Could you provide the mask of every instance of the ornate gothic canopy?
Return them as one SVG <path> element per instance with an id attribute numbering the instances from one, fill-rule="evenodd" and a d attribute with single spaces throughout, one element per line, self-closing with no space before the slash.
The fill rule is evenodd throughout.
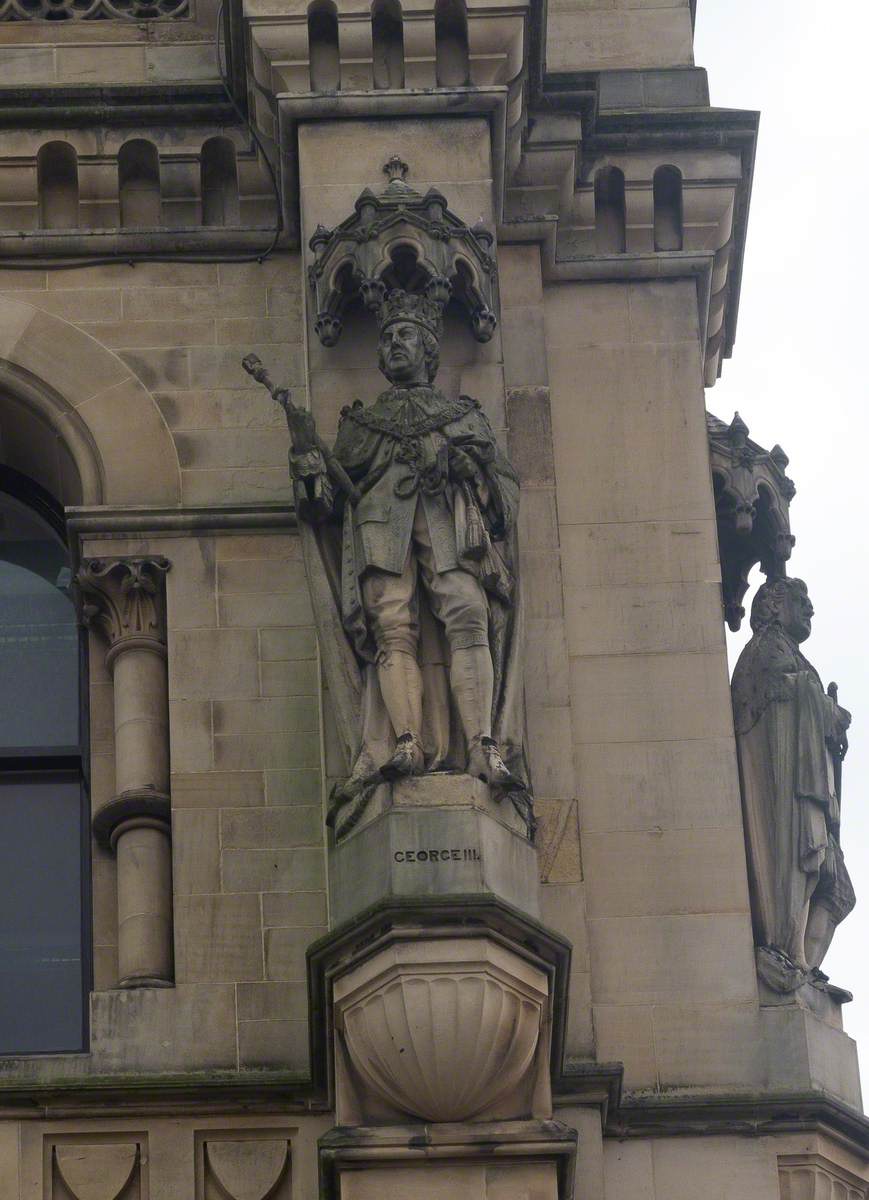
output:
<path id="1" fill-rule="evenodd" d="M 750 570 L 758 563 L 769 580 L 783 576 L 795 541 L 790 531 L 789 503 L 795 493 L 795 486 L 785 472 L 789 459 L 778 444 L 770 452 L 749 439 L 747 426 L 737 412 L 729 426 L 711 414 L 706 414 L 716 508 L 725 618 L 730 629 L 737 632 L 745 612 L 741 602 L 747 590 Z"/>
<path id="2" fill-rule="evenodd" d="M 497 323 L 494 311 L 495 262 L 490 252 L 494 239 L 491 232 L 480 226 L 469 227 L 449 209 L 445 197 L 432 187 L 423 196 L 406 182 L 409 165 L 393 155 L 383 168 L 390 182 L 379 197 L 366 187 L 355 202 L 355 212 L 331 232 L 319 225 L 309 243 L 316 259 L 309 269 L 309 281 L 315 297 L 316 317 L 315 330 L 323 346 L 335 346 L 341 334 L 343 312 L 359 296 L 368 310 L 378 310 L 387 292 L 395 287 L 422 294 L 441 306 L 453 299 L 464 310 L 475 338 L 482 343 L 490 339 Z"/>

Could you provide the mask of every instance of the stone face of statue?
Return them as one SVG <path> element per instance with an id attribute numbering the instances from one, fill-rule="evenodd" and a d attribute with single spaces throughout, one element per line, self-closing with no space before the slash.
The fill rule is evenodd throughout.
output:
<path id="1" fill-rule="evenodd" d="M 786 633 L 798 643 L 804 642 L 811 635 L 811 621 L 814 614 L 813 606 L 806 590 L 800 586 L 791 586 L 787 590 L 781 611 L 780 618 L 781 624 Z"/>
<path id="2" fill-rule="evenodd" d="M 380 335 L 379 346 L 379 357 L 381 369 L 391 383 L 399 384 L 427 383 L 426 352 L 422 331 L 416 323 L 409 321 L 396 321 L 385 328 Z"/>

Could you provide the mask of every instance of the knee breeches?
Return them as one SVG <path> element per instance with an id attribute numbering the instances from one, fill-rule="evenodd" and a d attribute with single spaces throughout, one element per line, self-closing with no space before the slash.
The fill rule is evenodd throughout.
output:
<path id="1" fill-rule="evenodd" d="M 419 586 L 425 587 L 433 614 L 442 622 L 451 651 L 488 643 L 488 607 L 484 590 L 475 576 L 459 568 L 440 573 L 435 572 L 430 536 L 423 509 L 419 504 L 415 517 L 412 540 L 401 576 L 375 569 L 368 570 L 362 581 L 363 603 L 380 653 L 397 650 L 416 655 L 419 639 Z"/>

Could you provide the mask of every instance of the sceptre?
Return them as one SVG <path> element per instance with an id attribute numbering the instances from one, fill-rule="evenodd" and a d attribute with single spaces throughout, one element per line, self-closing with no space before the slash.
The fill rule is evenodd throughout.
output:
<path id="1" fill-rule="evenodd" d="M 281 405 L 286 415 L 291 434 L 305 422 L 310 432 L 312 443 L 322 454 L 328 475 L 353 503 L 359 502 L 360 494 L 342 466 L 314 428 L 311 414 L 295 406 L 290 400 L 287 390 L 279 388 L 274 384 L 262 362 L 256 354 L 250 353 L 243 358 L 242 366 L 249 375 L 268 390 L 274 400 Z M 297 452 L 302 451 L 294 439 L 293 444 Z"/>
<path id="2" fill-rule="evenodd" d="M 842 736 L 847 737 L 846 733 L 836 738 L 836 745 L 831 750 L 835 793 L 840 805 L 842 798 L 842 769 L 844 754 Z M 827 695 L 838 709 L 838 685 L 834 682 L 830 682 L 827 688 Z"/>

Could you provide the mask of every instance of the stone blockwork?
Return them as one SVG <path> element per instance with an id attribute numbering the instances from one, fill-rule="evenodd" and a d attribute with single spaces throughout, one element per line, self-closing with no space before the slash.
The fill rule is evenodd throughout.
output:
<path id="1" fill-rule="evenodd" d="M 67 1119 L 3 1124 L 0 1139 L 0 1184 L 4 1200 L 176 1200 L 284 1200 L 316 1195 L 316 1139 L 329 1125 L 322 1117 L 301 1117 L 275 1113 L 259 1117 L 243 1116 L 232 1118 L 186 1113 L 173 1118 L 150 1115 L 131 1120 L 106 1115 L 95 1129 L 92 1123 Z"/>
<path id="2" fill-rule="evenodd" d="M 132 122 L 108 127 L 87 127 L 71 130 L 58 139 L 55 130 L 43 128 L 22 129 L 4 140 L 4 154 L 0 163 L 0 238 L 7 238 L 3 252 L 15 252 L 9 237 L 50 230 L 54 240 L 88 232 L 101 234 L 118 236 L 122 225 L 129 236 L 137 227 L 191 230 L 209 224 L 271 229 L 274 222 L 274 196 L 269 176 L 251 141 L 249 133 L 241 127 L 202 122 L 177 129 L 148 128 L 145 143 L 152 148 L 156 162 L 152 205 L 127 208 L 122 197 L 123 183 L 120 163 L 126 147 L 143 139 L 143 130 Z M 232 203 L 219 221 L 204 218 L 203 160 L 214 138 L 226 144 L 232 159 Z M 59 145 L 72 152 L 76 198 L 51 214 L 45 155 Z M 61 248 L 68 250 L 68 239 Z"/>
<path id="3" fill-rule="evenodd" d="M 561 546 L 557 517 L 555 461 L 544 326 L 543 289 L 539 249 L 535 246 L 504 245 L 499 254 L 508 452 L 522 483 L 520 514 L 520 563 L 525 584 L 526 658 L 525 690 L 528 708 L 529 748 L 539 830 L 540 899 L 542 919 L 569 939 L 572 945 L 570 992 L 573 999 L 565 1044 L 568 1055 L 581 1057 L 594 1053 L 589 998 L 589 966 L 574 760 L 571 748 L 571 714 Z"/>
<path id="4" fill-rule="evenodd" d="M 66 507 L 74 559 L 165 559 L 169 786 L 172 851 L 172 986 L 123 988 L 117 859 L 99 840 L 92 845 L 93 972 L 88 1053 L 0 1059 L 0 1197 L 15 1200 L 446 1200 L 866 1200 L 869 1154 L 854 1051 L 834 1007 L 811 995 L 780 1004 L 757 992 L 727 671 L 703 394 L 733 345 L 757 116 L 709 108 L 705 74 L 692 66 L 692 0 L 412 3 L 226 1 L 229 86 L 273 144 L 285 224 L 278 252 L 258 262 L 204 260 L 260 254 L 274 231 L 273 188 L 260 151 L 224 95 L 215 60 L 216 0 L 199 0 L 183 20 L 0 21 L 4 101 L 0 252 L 40 257 L 27 270 L 0 269 L 0 456 Z M 241 356 L 253 352 L 331 439 L 343 405 L 381 392 L 373 318 L 351 310 L 337 349 L 318 343 L 306 277 L 311 234 L 344 218 L 393 153 L 410 163 L 410 185 L 441 189 L 460 218 L 495 235 L 498 329 L 480 345 L 454 310 L 446 312 L 440 387 L 478 397 L 523 483 L 520 529 L 529 756 L 539 825 L 535 849 L 523 840 L 521 889 L 508 893 L 479 869 L 470 896 L 405 885 L 404 867 L 432 864 L 393 848 L 395 887 L 328 879 L 323 787 L 346 773 L 330 723 L 286 462 L 288 436 L 279 407 L 243 373 Z M 90 797 L 94 816 L 126 790 L 119 681 L 97 636 L 89 641 Z M 134 207 L 122 214 L 121 151 L 135 137 L 151 143 L 132 174 Z M 208 194 L 205 146 L 219 139 L 227 173 Z M 475 822 L 494 802 L 479 794 L 454 806 Z M 495 810 L 503 861 L 520 834 Z M 74 254 L 118 256 L 116 263 L 69 267 Z"/>
<path id="5" fill-rule="evenodd" d="M 710 1193 L 724 1200 L 813 1200 L 864 1200 L 867 1189 L 860 1155 L 822 1133 L 809 1132 L 745 1138 L 730 1136 L 712 1139 L 668 1137 L 605 1142 L 606 1199 L 629 1197 L 639 1200 L 706 1200 Z"/>
<path id="6" fill-rule="evenodd" d="M 170 483 L 158 491 L 158 469 L 175 472 L 183 504 L 277 503 L 290 498 L 286 461 L 287 443 L 282 412 L 241 370 L 242 355 L 254 349 L 276 377 L 303 394 L 300 267 L 297 255 L 279 255 L 261 264 L 122 264 L 54 271 L 0 271 L 0 306 L 5 304 L 6 358 L 54 383 L 63 396 L 80 405 L 91 436 L 98 441 L 107 501 L 147 504 L 165 500 Z M 134 429 L 137 462 L 134 487 L 120 456 L 120 445 Z M 55 366 L 36 356 L 36 347 L 43 338 L 61 351 Z M 51 490 L 57 490 L 56 469 L 34 464 Z M 20 440 L 30 439 L 32 461 L 34 440 L 29 427 L 23 427 Z M 105 379 L 94 374 L 98 362 Z M 142 464 L 152 464 L 143 477 Z"/>
<path id="7" fill-rule="evenodd" d="M 580 63 L 585 70 L 609 70 L 623 68 L 671 67 L 693 64 L 693 4 L 690 0 L 559 0 L 549 11 L 546 48 L 548 69 L 553 72 L 574 71 Z"/>
<path id="8" fill-rule="evenodd" d="M 119 19 L 80 21 L 0 19 L 0 65 L 4 86 L 35 87 L 99 84 L 142 84 L 219 81 L 213 43 L 218 5 L 217 0 L 196 0 L 186 18 L 156 21 Z"/>
<path id="9" fill-rule="evenodd" d="M 95 840 L 92 850 L 94 992 L 89 1059 L 19 1064 L 25 1076 L 66 1077 L 127 1069 L 262 1068 L 305 1071 L 308 1062 L 304 950 L 326 927 L 317 660 L 311 612 L 298 541 L 281 502 L 289 497 L 284 416 L 263 392 L 251 389 L 239 359 L 254 347 L 279 380 L 301 385 L 299 257 L 284 255 L 262 264 L 112 265 L 57 271 L 5 271 L 0 278 L 9 397 L 4 408 L 4 454 L 54 494 L 92 515 L 98 503 L 160 507 L 181 502 L 189 506 L 173 536 L 89 537 L 78 544 L 83 558 L 164 556 L 173 566 L 167 577 L 168 659 L 176 986 L 159 997 L 148 988 L 123 1002 L 119 995 L 117 864 L 110 849 Z M 103 639 L 90 638 L 91 806 L 96 815 L 126 783 L 115 778 L 115 689 Z M 194 536 L 198 512 L 264 505 L 284 529 Z M 35 377 L 50 386 L 43 391 L 20 382 Z M 80 441 L 66 440 L 78 421 Z"/>
<path id="10" fill-rule="evenodd" d="M 695 288 L 689 281 L 565 285 L 546 288 L 544 305 L 564 586 L 571 730 L 578 773 L 597 1056 L 623 1059 L 629 1088 L 656 1088 L 684 1085 L 750 1085 L 758 1081 L 757 1005 L 715 545 L 715 520 L 709 483 Z M 679 459 L 679 472 L 661 470 L 661 464 Z"/>
<path id="11" fill-rule="evenodd" d="M 305 950 L 326 928 L 326 908 L 316 644 L 298 540 L 294 533 L 267 532 L 195 538 L 112 539 L 115 546 L 160 546 L 174 556 L 168 591 L 169 681 L 176 979 L 179 987 L 196 985 L 199 994 L 228 995 L 237 1020 L 239 1067 L 305 1068 L 307 1061 Z M 111 901 L 95 883 L 96 913 Z M 111 934 L 109 915 L 99 924 L 104 938 Z M 100 956 L 111 970 L 110 946 Z M 95 787 L 94 806 L 102 801 Z"/>

